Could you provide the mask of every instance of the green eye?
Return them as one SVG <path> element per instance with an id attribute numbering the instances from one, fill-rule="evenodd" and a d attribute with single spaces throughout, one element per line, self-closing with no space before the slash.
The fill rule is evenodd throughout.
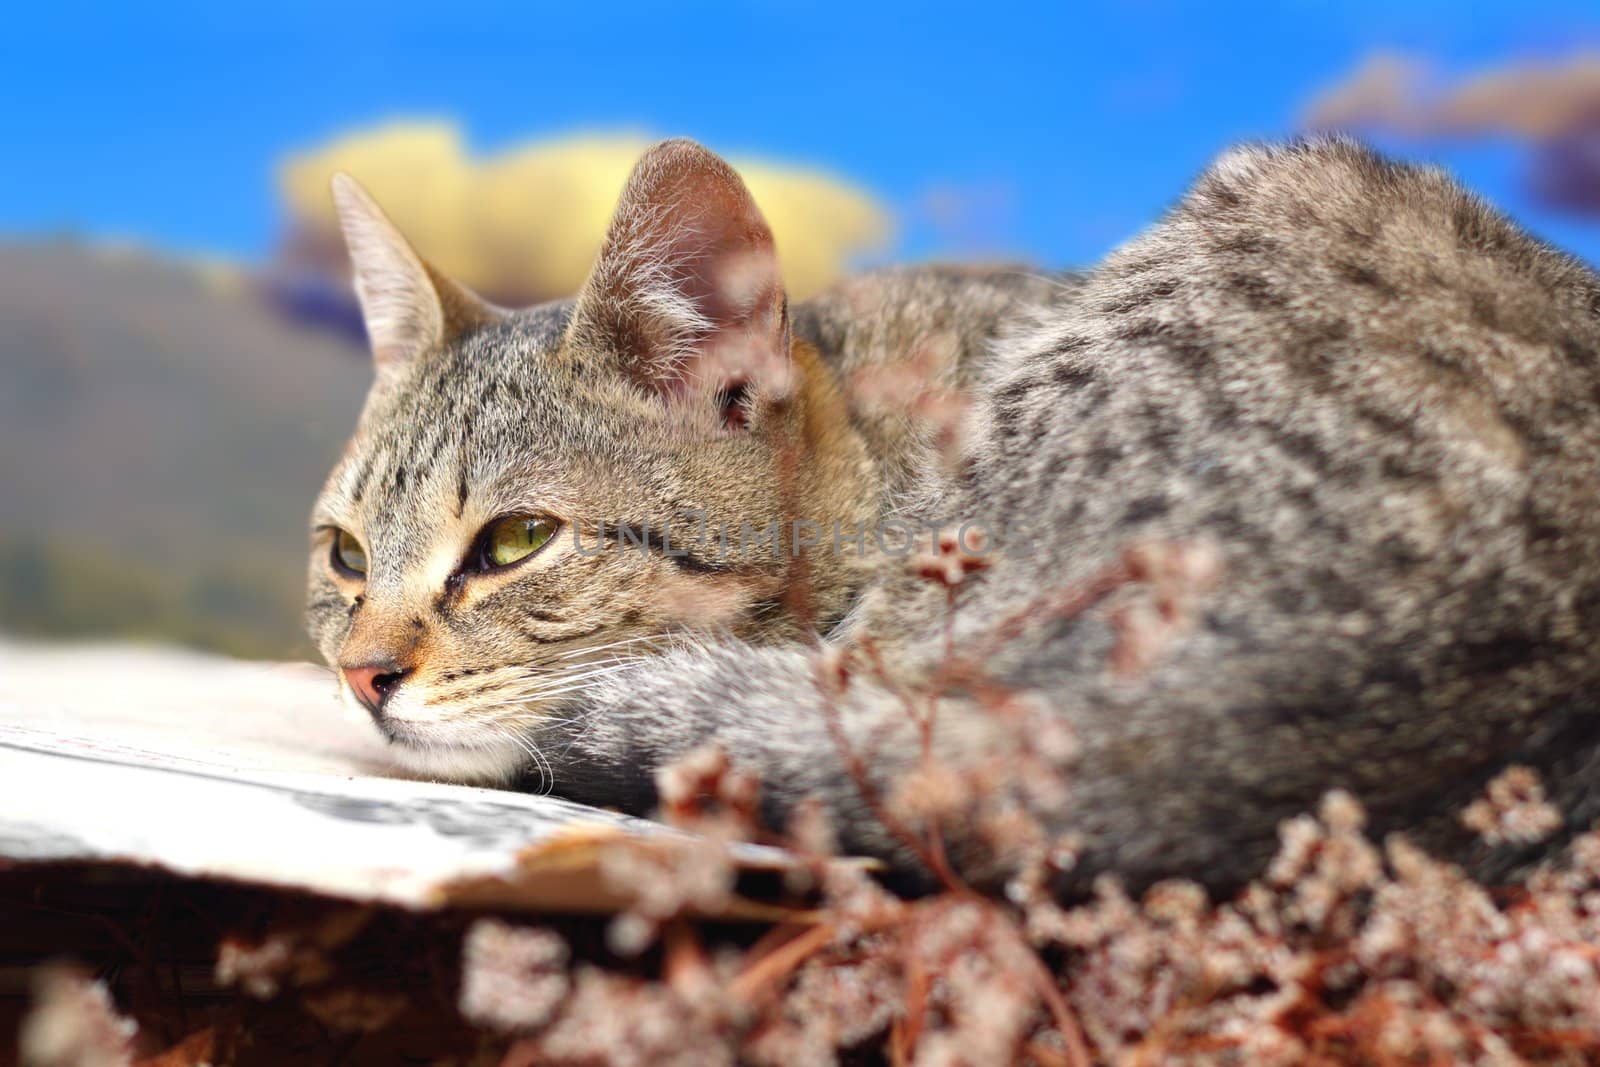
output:
<path id="1" fill-rule="evenodd" d="M 366 552 L 357 538 L 347 531 L 339 529 L 333 541 L 332 559 L 335 569 L 349 576 L 365 576 L 368 568 L 368 560 Z"/>
<path id="2" fill-rule="evenodd" d="M 509 516 L 494 521 L 486 527 L 480 537 L 480 547 L 477 560 L 480 570 L 490 570 L 510 566 L 534 554 L 552 539 L 559 526 L 555 520 L 539 516 Z"/>

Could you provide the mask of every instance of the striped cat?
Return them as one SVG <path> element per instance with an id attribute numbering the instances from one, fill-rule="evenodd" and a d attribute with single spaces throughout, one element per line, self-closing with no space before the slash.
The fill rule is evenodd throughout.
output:
<path id="1" fill-rule="evenodd" d="M 780 825 L 802 796 L 819 798 L 846 846 L 917 864 L 874 808 L 922 751 L 903 696 L 937 689 L 932 751 L 957 767 L 1062 763 L 1061 789 L 989 775 L 976 812 L 1023 810 L 1081 843 L 1063 890 L 1110 870 L 1136 885 L 1181 873 L 1223 889 L 1257 873 L 1276 845 L 1276 825 L 1341 786 L 1365 803 L 1377 831 L 1401 829 L 1486 876 L 1502 877 L 1542 849 L 1484 845 L 1454 815 L 1508 762 L 1536 768 L 1574 829 L 1600 816 L 1593 774 L 1600 699 L 1600 277 L 1530 237 L 1437 172 L 1392 164 L 1344 141 L 1227 153 L 1162 221 L 1079 280 L 996 270 L 910 269 L 870 273 L 790 309 L 767 226 L 734 171 L 698 145 L 674 140 L 649 151 L 628 183 L 595 268 L 576 300 L 507 313 L 427 267 L 349 178 L 334 185 L 376 362 L 376 379 L 354 437 L 315 505 L 309 626 L 348 700 L 367 709 L 402 763 L 434 776 L 547 787 L 592 802 L 647 809 L 656 768 L 707 742 L 761 776 L 765 816 Z M 954 860 L 975 878 L 1004 872 L 1015 858 L 978 817 L 944 828 Z"/>

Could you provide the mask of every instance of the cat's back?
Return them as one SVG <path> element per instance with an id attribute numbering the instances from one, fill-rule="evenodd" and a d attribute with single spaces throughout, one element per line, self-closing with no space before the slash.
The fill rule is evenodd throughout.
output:
<path id="1" fill-rule="evenodd" d="M 1236 151 L 1225 157 L 1159 226 L 1112 257 L 990 370 L 966 508 L 1005 521 L 1008 558 L 973 595 L 969 619 L 993 618 L 1028 602 L 1044 574 L 1065 585 L 1088 577 L 1133 542 L 1156 539 L 1207 541 L 1222 555 L 1225 576 L 1188 633 L 1141 679 L 1112 681 L 1103 668 L 1115 631 L 1107 613 L 1038 630 L 1013 677 L 1054 691 L 1085 736 L 1084 810 L 1108 813 L 1100 836 L 1110 864 L 1135 875 L 1210 866 L 1222 881 L 1259 863 L 1274 824 L 1337 784 L 1357 790 L 1382 828 L 1457 809 L 1508 759 L 1541 768 L 1576 820 L 1600 814 L 1582 766 L 1600 743 L 1600 492 L 1600 283 L 1588 268 L 1529 237 L 1437 172 L 1390 164 L 1346 142 Z M 1467 848 L 1447 814 L 1422 829 L 1444 847 Z"/>
<path id="2" fill-rule="evenodd" d="M 1426 555 L 1454 567 L 1452 535 L 1502 526 L 1525 551 L 1566 567 L 1596 529 L 1600 446 L 1600 279 L 1588 267 L 1530 237 L 1439 172 L 1396 165 L 1347 142 L 1234 151 L 1217 164 L 1162 224 L 1112 257 L 994 365 L 985 389 L 983 445 L 994 488 L 1018 503 L 1041 485 L 1080 484 L 1124 505 L 1120 521 L 1095 524 L 1122 534 L 1175 508 L 1206 515 L 1217 529 L 1292 551 L 1273 516 L 1317 512 L 1333 523 L 1341 516 L 1384 541 L 1398 556 Z M 1256 506 L 1261 500 L 1216 498 L 1213 488 L 1243 484 L 1272 489 L 1295 507 Z"/>

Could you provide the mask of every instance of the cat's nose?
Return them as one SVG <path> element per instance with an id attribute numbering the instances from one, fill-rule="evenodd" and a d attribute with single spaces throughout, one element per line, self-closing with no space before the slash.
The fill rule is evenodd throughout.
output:
<path id="1" fill-rule="evenodd" d="M 377 719 L 381 717 L 384 704 L 401 683 L 409 671 L 392 660 L 385 660 L 378 662 L 340 668 L 343 676 L 360 703 Z"/>

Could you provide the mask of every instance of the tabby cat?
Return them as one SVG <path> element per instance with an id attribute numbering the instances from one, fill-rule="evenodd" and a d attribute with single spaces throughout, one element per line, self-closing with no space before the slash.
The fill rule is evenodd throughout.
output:
<path id="1" fill-rule="evenodd" d="M 846 847 L 916 863 L 871 810 L 920 752 L 902 697 L 960 658 L 981 660 L 983 679 L 941 689 L 932 748 L 953 763 L 1028 756 L 1065 728 L 1075 744 L 1061 790 L 992 786 L 1082 843 L 1062 890 L 1112 870 L 1134 885 L 1185 874 L 1222 889 L 1256 874 L 1276 845 L 1276 825 L 1341 786 L 1365 803 L 1377 832 L 1400 829 L 1490 878 L 1504 876 L 1539 850 L 1478 842 L 1455 815 L 1508 762 L 1535 767 L 1574 829 L 1600 818 L 1600 277 L 1529 236 L 1436 171 L 1393 164 L 1343 140 L 1225 154 L 1163 220 L 1082 278 L 934 268 L 873 272 L 789 309 L 768 228 L 735 172 L 697 144 L 672 140 L 649 150 L 628 182 L 597 263 L 577 299 L 509 313 L 488 304 L 424 264 L 350 178 L 333 185 L 376 362 L 376 378 L 354 437 L 315 505 L 309 627 L 350 702 L 366 707 L 400 762 L 431 776 L 545 788 L 592 802 L 647 810 L 656 769 L 706 742 L 760 775 L 766 818 L 781 826 L 801 797 L 818 797 Z M 1135 557 L 1216 558 L 1215 580 L 1188 605 L 1187 621 L 1132 670 L 1112 669 L 1140 595 L 1133 587 L 1071 601 Z M 955 861 L 981 878 L 1008 862 L 977 824 L 945 827 Z M 994 693 L 1014 694 L 1030 728 L 1001 727 Z M 871 752 L 851 773 L 843 751 Z"/>

